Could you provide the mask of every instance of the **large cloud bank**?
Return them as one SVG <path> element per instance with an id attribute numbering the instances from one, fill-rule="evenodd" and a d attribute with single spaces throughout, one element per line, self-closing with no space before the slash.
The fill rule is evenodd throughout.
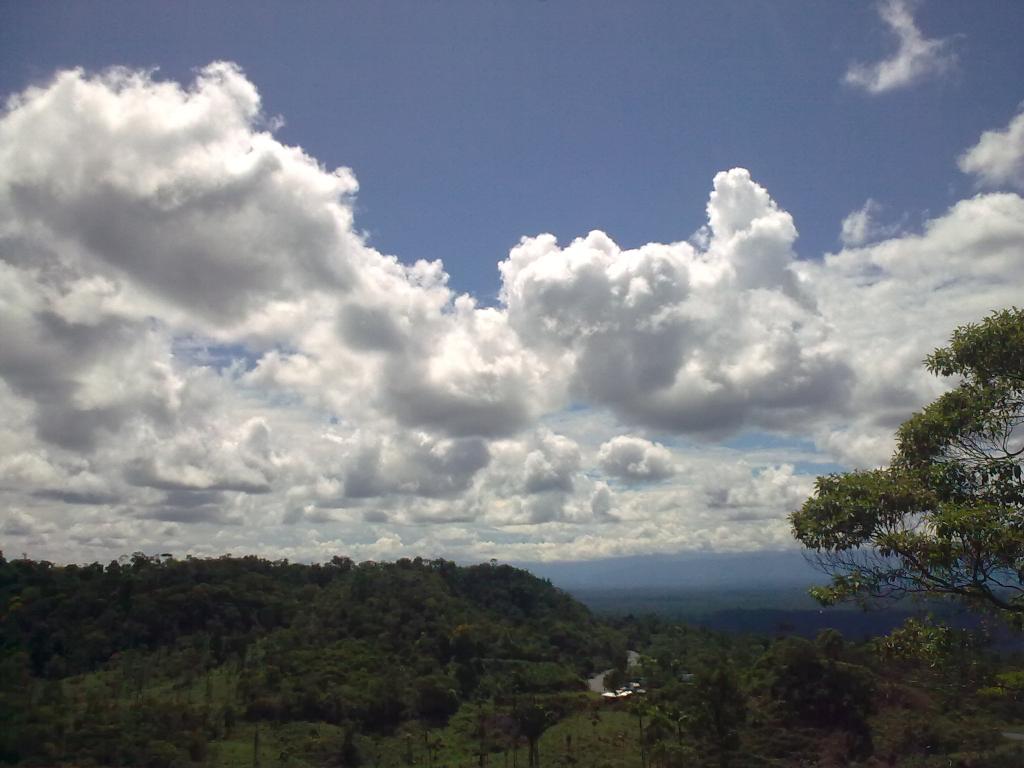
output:
<path id="1" fill-rule="evenodd" d="M 789 543 L 784 516 L 809 490 L 812 476 L 795 467 L 830 462 L 868 466 L 886 461 L 892 427 L 943 387 L 920 370 L 921 357 L 957 325 L 1018 300 L 1024 277 L 1024 198 L 998 190 L 959 202 L 916 232 L 888 238 L 810 260 L 795 257 L 796 223 L 744 169 L 725 170 L 712 180 L 705 228 L 680 242 L 624 249 L 599 230 L 563 245 L 547 234 L 523 238 L 500 263 L 500 303 L 491 308 L 450 290 L 442 263 L 401 260 L 373 249 L 353 226 L 354 176 L 281 143 L 261 111 L 258 90 L 237 67 L 221 62 L 204 68 L 188 88 L 134 71 L 66 72 L 11 99 L 0 121 L 0 515 L 8 547 L 62 560 L 113 556 L 135 549 L 202 553 L 252 551 L 295 557 L 429 555 L 546 559 L 702 548 L 748 549 Z M 751 435 L 774 435 L 775 450 L 736 447 Z"/>

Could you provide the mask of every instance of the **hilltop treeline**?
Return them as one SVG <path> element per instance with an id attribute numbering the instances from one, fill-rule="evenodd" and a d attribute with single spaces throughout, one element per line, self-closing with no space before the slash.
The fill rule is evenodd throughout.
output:
<path id="1" fill-rule="evenodd" d="M 0 559 L 0 603 L 4 651 L 25 651 L 31 674 L 51 679 L 91 671 L 117 653 L 137 649 L 153 651 L 196 636 L 216 663 L 242 655 L 257 638 L 278 630 L 287 630 L 299 646 L 372 639 L 378 653 L 427 666 L 474 659 L 483 647 L 495 658 L 556 662 L 581 673 L 595 658 L 622 655 L 621 640 L 592 618 L 585 607 L 547 582 L 506 564 L 460 567 L 447 560 L 402 559 L 394 563 L 356 562 L 337 556 L 328 563 L 311 565 L 249 557 L 189 558 L 182 560 L 137 553 L 122 563 L 56 566 L 46 561 Z"/>

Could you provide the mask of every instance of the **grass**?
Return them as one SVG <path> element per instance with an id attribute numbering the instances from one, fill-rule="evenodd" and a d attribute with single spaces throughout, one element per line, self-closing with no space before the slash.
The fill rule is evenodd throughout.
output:
<path id="1" fill-rule="evenodd" d="M 542 736 L 539 743 L 540 762 L 544 766 L 567 766 L 572 765 L 613 768 L 640 768 L 638 725 L 636 719 L 623 710 L 609 709 L 597 710 L 596 717 L 588 712 L 576 713 L 550 727 Z M 423 729 L 406 729 L 409 738 L 403 735 L 364 740 L 361 746 L 367 759 L 366 764 L 375 768 L 400 768 L 407 765 L 428 766 L 435 768 L 472 768 L 480 765 L 479 742 L 466 728 L 467 721 L 474 721 L 476 713 L 470 709 L 454 717 L 445 728 L 426 731 L 427 741 L 439 746 L 431 755 L 425 746 Z M 516 749 L 500 741 L 490 743 L 493 750 L 484 755 L 484 764 L 493 768 L 526 767 L 529 752 L 524 740 Z"/>
<path id="2" fill-rule="evenodd" d="M 229 737 L 211 743 L 208 764 L 220 768 L 252 768 L 254 761 L 255 733 L 259 729 L 259 754 L 258 765 L 262 768 L 316 768 L 323 765 L 340 744 L 343 735 L 340 728 L 326 723 L 292 722 L 286 724 L 242 722 L 234 729 Z"/>
<path id="3" fill-rule="evenodd" d="M 626 711 L 610 706 L 595 712 L 579 712 L 555 724 L 544 733 L 539 744 L 541 766 L 586 766 L 590 768 L 640 768 L 638 721 Z M 443 728 L 429 728 L 420 723 L 407 723 L 391 735 L 360 734 L 354 737 L 366 768 L 404 768 L 411 765 L 432 768 L 475 768 L 480 765 L 479 740 L 472 732 L 472 723 L 478 722 L 476 705 L 467 705 Z M 343 737 L 342 729 L 323 723 L 290 723 L 281 725 L 259 722 L 259 767 L 312 768 L 329 763 L 337 756 Z M 254 737 L 257 724 L 240 722 L 228 738 L 211 743 L 208 764 L 220 768 L 252 768 Z M 525 768 L 528 759 L 525 741 L 515 749 L 499 740 L 492 740 L 482 763 L 490 768 Z"/>
<path id="4" fill-rule="evenodd" d="M 596 718 L 586 713 L 580 713 L 558 723 L 547 731 L 541 739 L 540 748 L 542 764 L 593 766 L 597 768 L 632 768 L 641 765 L 638 720 L 624 709 L 616 709 L 621 705 L 606 705 L 605 709 L 596 711 Z"/>

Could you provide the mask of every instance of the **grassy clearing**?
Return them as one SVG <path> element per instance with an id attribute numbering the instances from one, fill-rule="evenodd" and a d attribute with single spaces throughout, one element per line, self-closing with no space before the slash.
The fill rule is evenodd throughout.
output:
<path id="1" fill-rule="evenodd" d="M 539 740 L 540 764 L 563 766 L 575 765 L 608 768 L 640 768 L 638 722 L 624 710 L 598 710 L 596 717 L 587 711 L 574 714 L 550 727 Z M 467 732 L 466 724 L 474 720 L 477 713 L 470 708 L 465 708 L 443 729 L 407 728 L 404 732 L 391 737 L 362 739 L 360 745 L 368 765 L 377 768 L 399 768 L 410 765 L 438 768 L 470 768 L 481 765 L 479 737 Z M 527 764 L 528 750 L 524 740 L 516 747 L 498 738 L 491 741 L 482 764 L 496 768 L 518 768 Z"/>
<path id="2" fill-rule="evenodd" d="M 292 723 L 281 725 L 265 723 L 240 723 L 227 738 L 211 743 L 207 763 L 218 768 L 245 768 L 279 766 L 283 768 L 309 768 L 337 762 L 344 735 L 342 729 L 323 723 Z M 595 768 L 640 768 L 638 720 L 625 711 L 608 708 L 595 713 L 579 712 L 550 727 L 539 740 L 541 766 L 591 766 Z M 481 765 L 479 736 L 467 728 L 480 713 L 469 704 L 443 728 L 429 728 L 420 723 L 410 723 L 392 735 L 357 734 L 353 739 L 367 768 L 404 768 L 411 765 L 432 768 L 474 768 Z M 529 756 L 525 740 L 517 748 L 492 734 L 485 736 L 486 749 L 482 764 L 493 768 L 525 768 Z M 257 726 L 259 730 L 259 759 L 254 762 L 254 745 Z"/>
<path id="3" fill-rule="evenodd" d="M 285 724 L 263 723 L 242 723 L 234 729 L 229 737 L 211 743 L 207 764 L 219 768 L 251 768 L 256 765 L 266 768 L 279 766 L 283 768 L 315 768 L 327 764 L 336 764 L 331 760 L 341 743 L 343 734 L 340 728 L 326 723 L 293 722 Z M 257 742 L 256 735 L 258 729 L 258 759 L 256 755 Z"/>

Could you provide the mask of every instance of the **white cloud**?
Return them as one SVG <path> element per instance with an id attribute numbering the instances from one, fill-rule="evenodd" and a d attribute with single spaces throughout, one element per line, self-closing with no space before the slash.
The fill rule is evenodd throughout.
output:
<path id="1" fill-rule="evenodd" d="M 34 537 L 53 532 L 55 528 L 54 524 L 43 523 L 33 517 L 19 510 L 14 509 L 8 511 L 4 520 L 0 522 L 0 531 L 7 536 Z"/>
<path id="2" fill-rule="evenodd" d="M 615 437 L 601 445 L 598 455 L 598 461 L 601 467 L 607 474 L 628 481 L 657 481 L 670 477 L 675 471 L 671 454 L 664 446 L 639 437 L 622 435 Z"/>
<path id="3" fill-rule="evenodd" d="M 141 443 L 139 455 L 126 464 L 125 475 L 130 484 L 170 491 L 237 491 L 253 494 L 267 493 L 271 488 L 275 472 L 275 461 L 270 444 L 270 431 L 264 419 L 253 418 L 235 428 L 227 427 L 222 430 L 205 426 L 180 429 L 169 441 L 150 436 Z"/>
<path id="4" fill-rule="evenodd" d="M 910 0 L 881 0 L 878 5 L 878 11 L 881 18 L 898 39 L 898 46 L 892 56 L 872 64 L 855 63 L 849 67 L 844 78 L 847 84 L 860 88 L 872 94 L 878 94 L 906 87 L 928 77 L 943 74 L 956 66 L 957 58 L 950 48 L 950 41 L 946 39 L 930 39 L 925 37 L 916 25 L 912 11 L 914 3 Z"/>
<path id="5" fill-rule="evenodd" d="M 727 468 L 713 480 L 707 491 L 712 507 L 727 510 L 726 518 L 734 521 L 778 518 L 779 510 L 791 510 L 797 508 L 812 490 L 813 482 L 810 477 L 794 475 L 794 466 L 787 464 L 753 469 L 740 465 Z"/>
<path id="6" fill-rule="evenodd" d="M 0 121 L 0 524 L 10 540 L 50 558 L 109 558 L 129 551 L 254 552 L 290 557 L 421 555 L 553 559 L 699 548 L 741 550 L 788 545 L 786 514 L 810 487 L 796 462 L 885 462 L 894 426 L 946 386 L 923 372 L 920 359 L 958 325 L 1015 302 L 1024 279 L 1024 199 L 1014 193 L 986 194 L 958 202 L 915 234 L 894 235 L 875 224 L 870 200 L 840 252 L 804 261 L 794 254 L 797 224 L 743 168 L 715 175 L 700 238 L 625 249 L 599 230 L 562 246 L 550 235 L 525 236 L 500 264 L 500 304 L 488 308 L 452 291 L 440 262 L 403 263 L 368 246 L 352 227 L 353 174 L 325 169 L 302 150 L 281 144 L 260 115 L 258 91 L 234 65 L 208 66 L 188 88 L 134 72 L 66 73 L 13 99 Z M 773 438 L 749 449 L 716 447 L 718 437 Z M 801 448 L 772 448 L 772 440 L 799 441 Z"/>
<path id="7" fill-rule="evenodd" d="M 422 432 L 403 431 L 388 435 L 372 435 L 362 431 L 340 442 L 350 444 L 342 460 L 344 469 L 339 479 L 340 485 L 331 485 L 346 499 L 359 499 L 393 494 L 432 497 L 452 497 L 469 488 L 475 474 L 489 464 L 490 456 L 487 443 L 479 438 L 441 439 Z"/>
<path id="8" fill-rule="evenodd" d="M 959 168 L 965 173 L 975 176 L 980 185 L 988 187 L 1013 187 L 1024 191 L 1024 112 L 1020 112 L 1010 122 L 1004 130 L 991 130 L 983 133 L 977 144 L 966 151 L 958 160 Z"/>
<path id="9" fill-rule="evenodd" d="M 795 280 L 792 244 L 797 235 L 791 216 L 780 208 L 743 168 L 717 174 L 708 206 L 709 238 L 707 249 L 699 250 L 687 242 L 647 245 L 625 252 L 603 232 L 593 232 L 563 248 L 549 234 L 523 240 L 499 266 L 503 281 L 502 296 L 509 322 L 526 345 L 547 356 L 550 370 L 563 370 L 573 396 L 610 408 L 625 421 L 663 430 L 721 434 L 748 425 L 773 426 L 780 417 L 797 420 L 802 412 L 820 409 L 841 394 L 848 373 L 843 362 L 832 355 L 826 327 Z"/>
<path id="10" fill-rule="evenodd" d="M 887 462 L 892 448 L 892 432 L 910 413 L 938 395 L 947 385 L 924 371 L 923 356 L 947 341 L 955 327 L 981 318 L 993 310 L 1019 303 L 1019 286 L 1024 283 L 1024 199 L 1015 194 L 986 194 L 960 201 L 942 215 L 927 222 L 922 233 L 902 235 L 869 246 L 828 254 L 822 262 L 801 262 L 798 269 L 802 283 L 815 295 L 817 305 L 835 331 L 833 338 L 853 374 L 844 416 L 819 421 L 818 443 L 843 462 L 866 467 Z"/>
<path id="11" fill-rule="evenodd" d="M 38 245 L 61 248 L 51 259 L 63 262 L 65 288 L 75 279 L 102 280 L 108 288 L 107 303 L 115 302 L 118 286 L 132 285 L 130 302 L 156 301 L 168 309 L 223 325 L 260 311 L 270 299 L 288 300 L 312 291 L 346 291 L 356 280 L 351 252 L 359 246 L 350 228 L 352 212 L 346 198 L 358 188 L 353 175 L 344 167 L 328 173 L 300 150 L 284 146 L 262 129 L 258 92 L 235 65 L 218 62 L 203 69 L 187 91 L 172 83 L 156 83 L 148 74 L 118 69 L 92 78 L 77 70 L 60 73 L 46 88 L 32 88 L 12 101 L 0 127 L 0 164 L 4 168 L 0 203 L 25 228 L 44 235 Z"/>
<path id="12" fill-rule="evenodd" d="M 874 200 L 869 198 L 861 208 L 852 212 L 842 220 L 839 239 L 843 246 L 854 247 L 895 234 L 899 228 L 899 223 L 886 225 L 881 224 L 876 220 L 883 207 Z"/>
<path id="13" fill-rule="evenodd" d="M 574 440 L 542 428 L 517 440 L 504 440 L 492 444 L 493 463 L 488 469 L 477 492 L 477 504 L 486 515 L 503 524 L 543 523 L 580 517 L 592 518 L 589 503 L 581 492 L 586 488 L 580 477 L 582 452 Z"/>
<path id="14" fill-rule="evenodd" d="M 591 511 L 595 519 L 602 520 L 618 520 L 613 512 L 614 506 L 614 498 L 610 488 L 606 483 L 600 482 L 595 485 L 594 493 L 591 496 L 590 505 Z"/>

